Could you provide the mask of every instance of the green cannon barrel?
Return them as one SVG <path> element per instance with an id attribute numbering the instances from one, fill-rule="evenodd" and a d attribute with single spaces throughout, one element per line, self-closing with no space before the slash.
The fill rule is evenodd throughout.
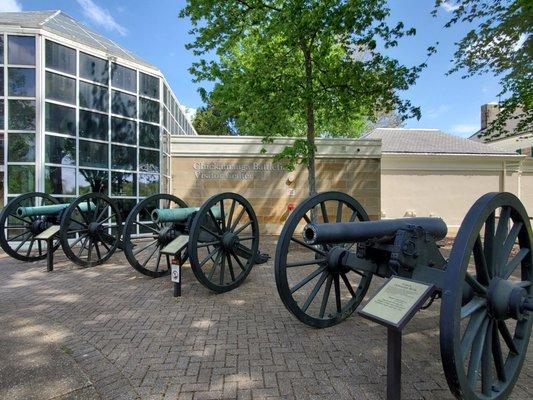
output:
<path id="1" fill-rule="evenodd" d="M 19 207 L 16 212 L 17 216 L 22 217 L 42 216 L 46 216 L 57 215 L 63 210 L 69 207 L 70 203 L 64 203 L 62 204 L 56 204 L 41 206 Z M 90 208 L 92 211 L 97 207 L 91 202 L 89 208 L 87 204 L 87 203 L 78 204 L 82 212 L 86 212 Z"/>
<path id="2" fill-rule="evenodd" d="M 151 214 L 152 220 L 155 222 L 185 222 L 192 213 L 196 212 L 201 208 L 197 207 L 188 207 L 186 208 L 167 208 L 155 209 Z M 214 207 L 211 209 L 216 219 L 220 219 L 221 213 L 219 207 Z"/>

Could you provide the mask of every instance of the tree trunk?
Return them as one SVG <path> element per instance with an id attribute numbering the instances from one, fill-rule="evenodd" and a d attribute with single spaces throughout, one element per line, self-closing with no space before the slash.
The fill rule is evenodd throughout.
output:
<path id="1" fill-rule="evenodd" d="M 315 115 L 314 110 L 312 64 L 311 54 L 310 50 L 307 46 L 303 46 L 303 50 L 305 62 L 306 84 L 306 115 L 307 129 L 306 134 L 308 150 L 308 175 L 309 195 L 313 195 L 316 194 L 316 181 L 315 158 Z"/>

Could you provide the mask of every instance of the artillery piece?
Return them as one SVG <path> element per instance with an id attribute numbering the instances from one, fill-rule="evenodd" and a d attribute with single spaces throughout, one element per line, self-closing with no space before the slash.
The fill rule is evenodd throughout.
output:
<path id="1" fill-rule="evenodd" d="M 521 370 L 531 334 L 533 302 L 533 255 L 531 250 L 533 237 L 528 216 L 520 200 L 510 193 L 489 193 L 478 199 L 467 214 L 458 232 L 448 260 L 442 255 L 437 242 L 447 235 L 447 227 L 440 218 L 408 218 L 393 220 L 371 221 L 362 206 L 352 197 L 340 192 L 327 192 L 312 196 L 296 207 L 284 225 L 276 250 L 275 275 L 278 292 L 286 308 L 302 322 L 313 327 L 323 328 L 338 324 L 352 314 L 364 298 L 373 276 L 385 277 L 398 276 L 433 285 L 436 289 L 432 300 L 441 297 L 440 316 L 440 343 L 442 364 L 450 390 L 458 399 L 502 399 L 509 396 Z"/>
<path id="2" fill-rule="evenodd" d="M 7 254 L 16 259 L 28 262 L 42 260 L 48 257 L 49 261 L 48 270 L 52 270 L 51 259 L 53 252 L 61 245 L 65 254 L 72 262 L 85 267 L 98 265 L 108 260 L 120 245 L 121 223 L 121 215 L 115 203 L 106 195 L 99 193 L 89 193 L 77 198 L 71 203 L 60 203 L 59 200 L 45 193 L 33 192 L 18 196 L 10 201 L 0 214 L 0 245 Z"/>
<path id="3" fill-rule="evenodd" d="M 123 239 L 125 255 L 131 266 L 141 273 L 151 277 L 160 277 L 169 273 L 174 259 L 180 266 L 189 260 L 194 275 L 204 286 L 218 293 L 229 291 L 239 286 L 250 272 L 254 264 L 266 261 L 264 255 L 259 256 L 259 229 L 256 215 L 250 203 L 243 197 L 234 193 L 223 193 L 211 197 L 200 207 L 190 207 L 182 200 L 170 194 L 159 194 L 146 198 L 134 207 L 125 222 Z"/>

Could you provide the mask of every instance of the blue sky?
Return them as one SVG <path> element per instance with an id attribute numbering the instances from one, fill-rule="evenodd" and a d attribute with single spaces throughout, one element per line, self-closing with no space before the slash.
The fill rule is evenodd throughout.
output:
<path id="1" fill-rule="evenodd" d="M 437 19 L 430 15 L 434 0 L 390 0 L 391 21 L 404 21 L 406 26 L 414 26 L 417 30 L 417 35 L 406 39 L 390 53 L 407 65 L 417 64 L 425 60 L 425 49 L 430 45 L 439 42 L 437 54 L 431 57 L 417 84 L 401 95 L 422 108 L 422 118 L 418 121 L 413 119 L 406 122 L 406 128 L 436 128 L 461 136 L 468 136 L 479 128 L 479 111 L 481 104 L 496 100 L 499 87 L 496 78 L 486 75 L 465 80 L 458 74 L 446 76 L 454 50 L 454 44 L 467 30 L 467 26 L 459 26 L 448 29 L 443 28 L 454 2 L 440 9 Z M 177 0 L 0 0 L 0 10 L 45 10 L 60 9 L 85 23 L 93 29 L 109 37 L 136 54 L 159 67 L 165 75 L 181 103 L 185 106 L 196 108 L 203 104 L 197 92 L 198 84 L 193 83 L 188 68 L 195 57 L 183 46 L 192 39 L 188 36 L 189 22 L 178 18 L 178 12 L 186 1 Z"/>

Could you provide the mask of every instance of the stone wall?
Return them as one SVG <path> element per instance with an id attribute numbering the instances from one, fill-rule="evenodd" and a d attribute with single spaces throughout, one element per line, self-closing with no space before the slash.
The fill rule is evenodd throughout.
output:
<path id="1" fill-rule="evenodd" d="M 257 215 L 263 233 L 274 234 L 279 233 L 292 207 L 298 205 L 308 194 L 308 179 L 307 168 L 299 166 L 294 172 L 285 171 L 280 163 L 273 163 L 273 155 L 277 153 L 286 145 L 290 143 L 290 139 L 277 139 L 273 144 L 263 145 L 260 138 L 250 137 L 196 137 L 174 137 L 172 141 L 172 193 L 194 206 L 201 205 L 208 197 L 221 192 L 231 191 L 241 194 L 250 201 Z M 380 214 L 380 140 L 350 140 L 328 139 L 317 141 L 317 191 L 337 190 L 348 193 L 360 201 L 371 217 L 376 220 Z M 267 153 L 260 154 L 263 147 Z"/>

